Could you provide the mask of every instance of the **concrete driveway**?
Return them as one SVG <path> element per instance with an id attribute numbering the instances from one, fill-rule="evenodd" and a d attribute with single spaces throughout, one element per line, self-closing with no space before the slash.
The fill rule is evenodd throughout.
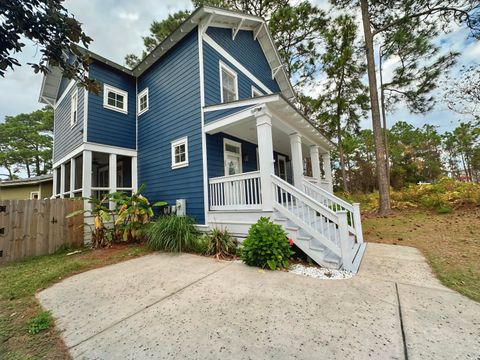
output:
<path id="1" fill-rule="evenodd" d="M 398 359 L 480 359 L 480 305 L 442 286 L 434 277 L 424 259 L 416 249 L 398 246 L 369 244 L 359 275 L 349 280 L 320 280 L 284 272 L 261 271 L 238 262 L 217 262 L 209 258 L 185 254 L 179 255 L 155 254 L 94 270 L 71 277 L 37 294 L 44 307 L 51 311 L 73 357 L 79 359 Z"/>

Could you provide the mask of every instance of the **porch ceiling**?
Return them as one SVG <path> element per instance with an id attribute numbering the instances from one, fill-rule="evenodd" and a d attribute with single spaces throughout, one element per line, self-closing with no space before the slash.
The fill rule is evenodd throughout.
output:
<path id="1" fill-rule="evenodd" d="M 299 133 L 302 137 L 302 143 L 307 151 L 309 145 L 318 145 L 323 152 L 329 151 L 335 148 L 335 145 L 322 134 L 285 98 L 278 94 L 274 94 L 251 99 L 242 100 L 234 102 L 206 107 L 204 111 L 206 112 L 232 109 L 236 107 L 243 108 L 250 105 L 250 107 L 206 124 L 205 131 L 210 134 L 224 132 L 250 142 L 254 143 L 258 143 L 257 138 L 255 113 L 259 108 L 264 107 L 272 114 L 272 131 L 273 143 L 275 150 L 286 154 L 290 154 L 290 140 L 289 135 L 293 133 Z"/>

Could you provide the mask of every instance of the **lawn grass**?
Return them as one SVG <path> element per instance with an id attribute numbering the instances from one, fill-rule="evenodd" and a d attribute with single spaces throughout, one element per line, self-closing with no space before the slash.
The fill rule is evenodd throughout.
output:
<path id="1" fill-rule="evenodd" d="M 148 253 L 144 246 L 137 245 L 124 245 L 100 250 L 84 250 L 80 253 L 72 255 L 67 255 L 68 251 L 64 251 L 51 255 L 21 260 L 0 266 L 0 359 L 69 359 L 68 352 L 64 345 L 58 332 L 51 324 L 49 313 L 44 312 L 36 300 L 35 293 L 67 277 L 84 271 L 130 259 Z"/>
<path id="2" fill-rule="evenodd" d="M 474 300 L 480 302 L 480 208 L 456 210 L 452 213 L 441 214 L 425 211 L 400 211 L 389 217 L 366 216 L 363 220 L 363 228 L 366 241 L 389 244 L 394 244 L 410 246 L 418 248 L 426 257 L 436 275 L 443 284 Z"/>

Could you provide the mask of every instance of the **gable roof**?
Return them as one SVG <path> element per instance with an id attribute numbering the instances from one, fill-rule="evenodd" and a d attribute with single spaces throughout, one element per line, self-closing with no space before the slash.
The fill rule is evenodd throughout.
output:
<path id="1" fill-rule="evenodd" d="M 0 187 L 16 186 L 29 185 L 34 185 L 42 183 L 49 182 L 53 181 L 53 176 L 52 174 L 48 174 L 46 175 L 42 175 L 28 178 L 20 179 L 9 180 L 1 181 L 0 183 Z"/>
<path id="2" fill-rule="evenodd" d="M 201 23 L 208 27 L 208 26 L 232 28 L 232 35 L 239 30 L 246 30 L 253 31 L 254 37 L 258 40 L 272 71 L 272 78 L 276 79 L 282 93 L 286 98 L 290 99 L 294 98 L 294 91 L 270 34 L 264 20 L 259 17 L 238 12 L 209 6 L 202 6 L 194 11 L 177 29 L 164 40 L 146 57 L 136 66 L 131 70 L 123 66 L 105 58 L 88 50 L 85 50 L 93 59 L 103 63 L 135 77 L 139 77 L 197 26 Z M 41 102 L 53 105 L 57 98 L 62 76 L 59 68 L 52 68 L 50 73 L 44 76 L 41 89 L 39 100 Z"/>

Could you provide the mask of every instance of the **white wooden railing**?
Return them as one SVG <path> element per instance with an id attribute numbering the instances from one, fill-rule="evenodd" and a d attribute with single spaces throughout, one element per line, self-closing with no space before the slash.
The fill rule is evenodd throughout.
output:
<path id="1" fill-rule="evenodd" d="M 260 171 L 253 171 L 234 175 L 218 177 L 209 179 L 209 188 L 210 210 L 243 210 L 262 209 L 262 200 L 260 180 Z"/>
<path id="2" fill-rule="evenodd" d="M 359 204 L 351 204 L 344 200 L 338 197 L 317 185 L 312 183 L 306 179 L 303 181 L 303 190 L 306 194 L 334 212 L 344 211 L 347 213 L 348 229 L 350 233 L 356 236 L 356 241 L 359 243 L 363 243 L 363 237 Z"/>

